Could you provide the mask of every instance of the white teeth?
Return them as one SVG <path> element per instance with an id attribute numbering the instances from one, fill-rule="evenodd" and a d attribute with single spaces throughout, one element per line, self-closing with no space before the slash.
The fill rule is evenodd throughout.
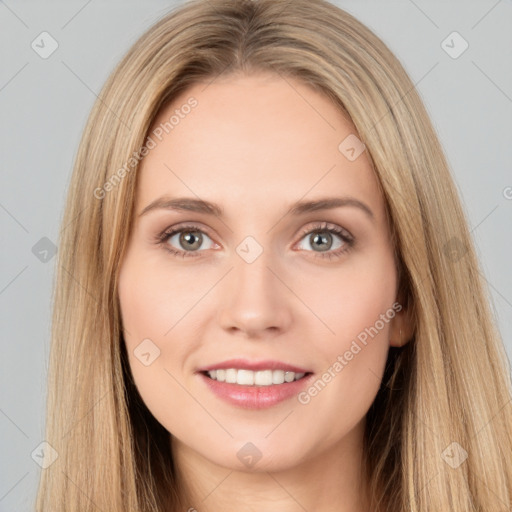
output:
<path id="1" fill-rule="evenodd" d="M 282 370 L 274 370 L 272 373 L 272 383 L 275 384 L 280 384 L 284 383 L 285 379 L 284 378 L 285 372 Z"/>
<path id="2" fill-rule="evenodd" d="M 252 372 L 254 375 L 254 383 L 255 385 L 264 386 L 272 385 L 273 381 L 272 380 L 273 375 L 272 374 L 272 370 L 264 370 L 262 371 Z"/>
<path id="3" fill-rule="evenodd" d="M 239 384 L 244 385 L 252 385 L 254 384 L 255 376 L 254 372 L 246 370 L 238 370 L 236 378 L 236 382 Z"/>
<path id="4" fill-rule="evenodd" d="M 225 380 L 228 383 L 236 383 L 237 381 L 237 370 L 235 369 L 226 369 Z"/>
<path id="5" fill-rule="evenodd" d="M 279 370 L 270 370 L 254 371 L 243 369 L 220 369 L 207 372 L 210 378 L 221 382 L 234 383 L 247 386 L 268 386 L 274 384 L 280 384 L 292 382 L 301 379 L 306 373 L 298 373 Z"/>

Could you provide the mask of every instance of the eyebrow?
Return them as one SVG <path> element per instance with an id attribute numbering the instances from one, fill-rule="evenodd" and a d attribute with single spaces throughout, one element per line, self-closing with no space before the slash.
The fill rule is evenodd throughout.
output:
<path id="1" fill-rule="evenodd" d="M 159 209 L 164 209 L 180 211 L 187 211 L 223 217 L 224 212 L 221 206 L 215 203 L 199 199 L 183 197 L 177 198 L 171 198 L 167 196 L 163 196 L 149 203 L 139 214 L 139 218 L 151 211 Z M 376 219 L 371 209 L 363 202 L 355 198 L 348 196 L 343 197 L 326 197 L 315 200 L 307 201 L 299 201 L 292 204 L 286 214 L 297 216 L 316 211 L 333 209 L 340 207 L 354 207 L 359 209 L 365 213 L 373 223 Z"/>

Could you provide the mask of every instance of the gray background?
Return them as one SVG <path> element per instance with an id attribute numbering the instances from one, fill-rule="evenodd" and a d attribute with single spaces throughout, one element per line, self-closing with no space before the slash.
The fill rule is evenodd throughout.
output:
<path id="1" fill-rule="evenodd" d="M 49 342 L 51 292 L 55 261 L 49 241 L 57 245 L 62 210 L 73 162 L 86 117 L 109 72 L 139 35 L 179 1 L 26 1 L 0 0 L 0 120 L 1 179 L 0 216 L 2 239 L 0 298 L 2 345 L 0 361 L 0 511 L 31 510 L 40 470 L 30 455 L 44 439 L 44 413 Z M 442 142 L 465 207 L 508 354 L 512 359 L 512 273 L 510 268 L 512 211 L 512 4 L 511 0 L 458 2 L 415 0 L 386 1 L 358 1 L 333 1 L 356 16 L 379 35 L 403 63 L 424 100 Z M 469 43 L 469 48 L 456 59 L 448 55 L 440 44 L 455 30 Z M 60 46 L 45 60 L 30 47 L 44 30 L 50 33 Z M 461 48 L 460 42 L 448 40 L 453 52 Z"/>

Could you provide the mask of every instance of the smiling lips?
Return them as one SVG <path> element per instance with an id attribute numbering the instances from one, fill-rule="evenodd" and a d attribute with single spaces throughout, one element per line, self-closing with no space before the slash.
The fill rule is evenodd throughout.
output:
<path id="1" fill-rule="evenodd" d="M 312 372 L 302 368 L 277 361 L 270 361 L 252 362 L 247 360 L 237 359 L 215 364 L 207 367 L 200 368 L 198 372 L 210 390 L 219 397 L 233 405 L 249 409 L 258 409 L 269 407 L 294 396 L 301 390 L 312 375 Z"/>

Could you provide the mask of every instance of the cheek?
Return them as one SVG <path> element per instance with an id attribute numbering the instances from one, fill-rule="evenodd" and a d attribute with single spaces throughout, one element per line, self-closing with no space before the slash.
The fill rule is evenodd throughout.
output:
<path id="1" fill-rule="evenodd" d="M 181 327 L 180 321 L 186 315 L 197 298 L 186 282 L 180 282 L 180 272 L 165 276 L 165 269 L 134 258 L 127 258 L 122 268 L 119 279 L 119 298 L 129 364 L 135 384 L 145 404 L 158 421 L 163 425 L 179 429 L 180 425 L 170 411 L 185 410 L 190 406 L 190 396 L 180 384 L 182 380 L 181 369 L 187 358 L 187 353 L 193 348 L 190 343 L 171 343 Z"/>
<path id="2" fill-rule="evenodd" d="M 336 269 L 307 272 L 300 270 L 302 276 L 298 293 L 305 298 L 311 309 L 325 325 L 322 346 L 338 350 L 342 349 L 353 339 L 373 326 L 387 310 L 392 307 L 396 299 L 396 271 L 392 255 L 388 250 L 368 252 L 365 256 L 355 256 Z M 379 321 L 377 330 L 386 332 L 390 329 L 387 321 L 383 327 Z M 325 340 L 330 341 L 325 345 Z M 329 350 L 331 357 L 333 352 Z"/>
<path id="3" fill-rule="evenodd" d="M 170 338 L 173 329 L 187 313 L 197 299 L 197 283 L 190 283 L 190 273 L 175 270 L 171 273 L 169 268 L 150 261 L 139 261 L 144 258 L 133 258 L 127 260 L 123 266 L 119 281 L 119 298 L 124 327 L 130 334 L 127 338 L 134 342 L 147 338 L 153 338 L 163 340 Z"/>
<path id="4" fill-rule="evenodd" d="M 162 274 L 162 270 L 155 265 L 149 264 L 142 257 L 128 256 L 122 267 L 119 278 L 119 299 L 126 347 L 133 375 L 137 385 L 151 375 L 156 376 L 156 367 L 163 371 L 170 356 L 167 341 L 173 335 L 173 327 L 183 315 L 183 304 L 185 300 L 182 293 L 177 293 L 175 289 L 180 287 L 180 283 Z"/>
<path id="5" fill-rule="evenodd" d="M 392 255 L 383 252 L 366 259 L 361 259 L 340 268 L 338 272 L 323 275 L 317 274 L 304 281 L 301 293 L 308 298 L 307 303 L 326 326 L 321 330 L 326 334 L 311 341 L 323 363 L 323 368 L 313 386 L 303 395 L 301 403 L 311 405 L 315 410 L 338 411 L 343 410 L 343 415 L 334 415 L 333 421 L 339 429 L 347 429 L 347 421 L 355 423 L 364 416 L 376 396 L 384 370 L 389 347 L 390 323 L 399 309 L 396 303 L 396 273 Z"/>

